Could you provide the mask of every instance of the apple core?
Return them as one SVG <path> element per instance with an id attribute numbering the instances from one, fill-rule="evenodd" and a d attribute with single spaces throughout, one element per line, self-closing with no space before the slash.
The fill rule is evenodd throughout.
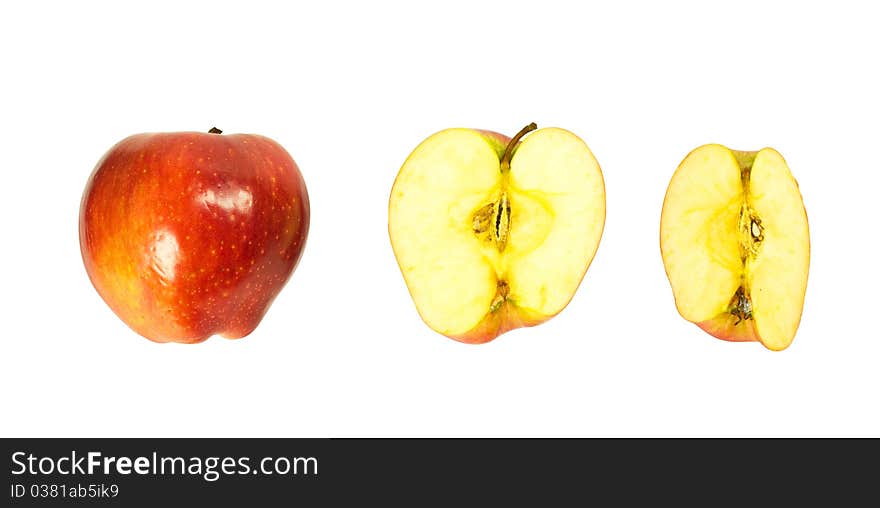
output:
<path id="1" fill-rule="evenodd" d="M 500 188 L 500 196 L 494 201 L 478 209 L 474 213 L 472 222 L 474 233 L 477 237 L 494 244 L 500 253 L 505 250 L 510 230 L 511 205 L 508 190 L 510 166 L 510 160 L 515 148 L 526 134 L 537 129 L 536 123 L 531 123 L 525 127 L 509 141 L 500 160 L 500 171 L 501 175 Z"/>

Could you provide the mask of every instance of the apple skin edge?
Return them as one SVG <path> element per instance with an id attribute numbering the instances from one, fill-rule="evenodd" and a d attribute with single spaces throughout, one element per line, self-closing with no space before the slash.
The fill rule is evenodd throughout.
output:
<path id="1" fill-rule="evenodd" d="M 463 334 L 449 337 L 458 341 L 469 344 L 482 344 L 492 341 L 504 333 L 518 328 L 534 326 L 544 322 L 554 316 L 541 316 L 527 311 L 508 301 L 504 301 L 494 312 L 490 311 L 477 326 Z"/>
<path id="2" fill-rule="evenodd" d="M 216 334 L 229 338 L 242 338 L 254 330 L 299 263 L 309 229 L 310 209 L 305 183 L 296 164 L 282 146 L 267 137 L 245 134 L 224 135 L 194 132 L 140 134 L 128 137 L 111 148 L 97 164 L 83 192 L 79 221 L 81 253 L 90 281 L 110 308 L 134 331 L 155 342 L 199 343 Z"/>
<path id="3" fill-rule="evenodd" d="M 492 146 L 498 155 L 499 159 L 503 156 L 504 151 L 511 138 L 503 134 L 493 131 L 478 129 L 471 129 L 481 134 Z"/>
<path id="4" fill-rule="evenodd" d="M 722 340 L 734 342 L 745 342 L 760 341 L 753 320 L 740 320 L 735 316 L 725 312 L 715 318 L 695 324 L 706 332 L 715 337 Z"/>

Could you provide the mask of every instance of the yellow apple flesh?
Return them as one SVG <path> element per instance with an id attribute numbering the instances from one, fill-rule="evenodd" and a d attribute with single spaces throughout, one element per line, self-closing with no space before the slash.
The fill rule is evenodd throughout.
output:
<path id="1" fill-rule="evenodd" d="M 484 343 L 511 329 L 539 324 L 560 312 L 573 297 L 598 247 L 604 225 L 605 195 L 601 169 L 586 144 L 572 133 L 559 128 L 536 129 L 533 123 L 510 140 L 495 133 L 462 128 L 440 131 L 422 142 L 405 161 L 394 183 L 389 204 L 389 232 L 394 253 L 419 314 L 429 327 L 450 338 L 469 343 Z"/>
<path id="2" fill-rule="evenodd" d="M 699 147 L 688 155 L 673 175 L 664 202 L 661 220 L 661 253 L 679 313 L 715 337 L 732 341 L 759 341 L 770 350 L 782 350 L 791 345 L 800 322 L 808 275 L 810 248 L 807 218 L 799 188 L 782 156 L 770 147 L 756 152 L 733 151 L 721 145 L 712 144 Z"/>

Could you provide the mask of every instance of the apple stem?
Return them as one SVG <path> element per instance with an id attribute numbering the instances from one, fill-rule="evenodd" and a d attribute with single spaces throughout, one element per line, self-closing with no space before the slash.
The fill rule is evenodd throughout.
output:
<path id="1" fill-rule="evenodd" d="M 215 127 L 212 127 L 208 132 L 208 133 L 215 134 L 222 134 L 222 130 L 219 129 Z"/>
<path id="2" fill-rule="evenodd" d="M 537 129 L 536 123 L 532 122 L 519 131 L 510 141 L 507 145 L 500 162 L 502 172 L 507 172 L 510 168 L 510 161 L 512 157 L 514 149 L 523 137 L 527 134 Z"/>

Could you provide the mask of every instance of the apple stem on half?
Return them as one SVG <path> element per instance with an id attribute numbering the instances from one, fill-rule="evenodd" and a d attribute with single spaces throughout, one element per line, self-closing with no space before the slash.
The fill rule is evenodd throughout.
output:
<path id="1" fill-rule="evenodd" d="M 500 162 L 501 173 L 506 173 L 510 168 L 510 163 L 513 153 L 513 151 L 516 146 L 525 135 L 537 129 L 536 123 L 532 122 L 519 131 L 510 141 L 507 145 Z"/>
<path id="2" fill-rule="evenodd" d="M 208 132 L 208 133 L 215 134 L 222 134 L 222 130 L 219 129 L 215 127 L 212 127 Z"/>
<path id="3" fill-rule="evenodd" d="M 480 209 L 473 219 L 474 232 L 479 233 L 485 230 L 486 216 L 495 212 L 493 240 L 497 247 L 499 252 L 504 252 L 509 235 L 511 207 L 507 193 L 507 175 L 503 177 L 501 196 L 496 204 L 492 203 Z M 515 148 L 525 135 L 537 129 L 536 123 L 532 122 L 519 131 L 508 143 L 500 160 L 500 172 L 505 175 L 509 172 L 511 159 Z"/>

